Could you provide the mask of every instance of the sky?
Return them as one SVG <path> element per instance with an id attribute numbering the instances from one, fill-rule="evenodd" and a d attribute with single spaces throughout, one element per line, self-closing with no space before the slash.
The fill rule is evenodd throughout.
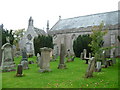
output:
<path id="1" fill-rule="evenodd" d="M 0 0 L 0 24 L 4 24 L 4 28 L 10 30 L 10 29 L 15 30 L 25 28 L 26 31 L 28 26 L 28 21 L 31 15 L 34 21 L 34 27 L 35 27 L 46 30 L 47 19 L 48 21 L 49 19 L 50 28 L 52 28 L 59 19 L 59 16 L 61 16 L 61 19 L 71 18 L 74 17 L 87 15 L 99 13 L 114 11 L 118 10 L 118 4 L 119 0 Z"/>

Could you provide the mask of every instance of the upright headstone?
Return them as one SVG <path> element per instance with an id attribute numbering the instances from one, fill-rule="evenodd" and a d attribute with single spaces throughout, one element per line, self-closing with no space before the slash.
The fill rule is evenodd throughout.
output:
<path id="1" fill-rule="evenodd" d="M 115 52 L 115 49 L 113 52 L 113 59 L 112 57 L 113 64 L 116 64 Z"/>
<path id="2" fill-rule="evenodd" d="M 92 56 L 90 52 L 89 54 L 89 58 L 93 57 Z"/>
<path id="3" fill-rule="evenodd" d="M 39 68 L 40 64 L 41 57 L 39 53 L 37 53 L 37 65 Z"/>
<path id="4" fill-rule="evenodd" d="M 25 46 L 22 50 L 22 60 L 20 61 L 28 61 L 27 54 Z"/>
<path id="5" fill-rule="evenodd" d="M 13 49 L 11 44 L 9 43 L 4 44 L 1 48 L 2 52 L 2 69 L 3 73 L 5 71 L 15 71 L 14 67 L 16 66 L 14 62 L 13 53 Z"/>
<path id="6" fill-rule="evenodd" d="M 51 48 L 43 47 L 45 48 L 40 48 L 41 52 L 41 56 L 40 65 L 40 72 L 50 72 L 51 71 L 50 66 L 50 53 L 52 49 Z"/>
<path id="7" fill-rule="evenodd" d="M 98 72 L 102 71 L 101 70 L 101 62 L 97 62 L 96 65 L 97 63 L 95 71 Z"/>
<path id="8" fill-rule="evenodd" d="M 24 61 L 26 60 L 22 61 L 21 62 L 21 63 L 23 67 L 23 69 L 29 69 L 28 65 L 28 61 Z"/>
<path id="9" fill-rule="evenodd" d="M 106 53 L 104 49 L 101 55 L 102 63 L 104 66 L 102 67 L 107 67 L 106 58 Z"/>
<path id="10" fill-rule="evenodd" d="M 83 51 L 84 58 L 86 58 L 87 52 L 87 50 L 85 48 Z"/>
<path id="11" fill-rule="evenodd" d="M 19 64 L 18 63 L 17 72 L 16 76 L 19 77 L 23 76 L 22 71 L 23 73 L 23 68 L 21 64 Z"/>
<path id="12" fill-rule="evenodd" d="M 83 60 L 83 52 L 81 52 L 80 57 L 81 60 Z"/>
<path id="13" fill-rule="evenodd" d="M 60 57 L 60 64 L 58 65 L 58 69 L 62 69 L 66 68 L 66 66 L 64 62 L 65 54 L 65 49 L 64 44 L 61 44 Z"/>

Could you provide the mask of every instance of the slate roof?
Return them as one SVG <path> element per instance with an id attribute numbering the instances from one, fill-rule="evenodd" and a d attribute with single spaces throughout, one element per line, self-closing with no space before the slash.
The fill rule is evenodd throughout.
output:
<path id="1" fill-rule="evenodd" d="M 35 32 L 39 35 L 45 35 L 46 34 L 44 30 L 36 28 L 35 26 L 34 28 Z"/>
<path id="2" fill-rule="evenodd" d="M 90 26 L 96 26 L 101 25 L 99 24 L 103 21 L 105 25 L 114 25 L 118 24 L 118 11 L 111 11 L 113 12 L 108 12 L 95 14 L 83 16 L 76 17 L 72 18 L 64 19 L 59 20 L 50 30 L 50 31 L 57 30 L 62 30 L 71 29 L 75 29 L 76 28 L 77 29 L 83 27 L 85 27 L 83 28 Z"/>

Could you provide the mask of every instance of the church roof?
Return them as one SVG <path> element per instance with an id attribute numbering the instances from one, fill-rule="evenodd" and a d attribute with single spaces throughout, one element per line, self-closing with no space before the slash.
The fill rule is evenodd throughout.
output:
<path id="1" fill-rule="evenodd" d="M 35 26 L 34 28 L 35 32 L 39 35 L 45 35 L 46 34 L 44 30 L 36 28 Z"/>
<path id="2" fill-rule="evenodd" d="M 108 12 L 102 13 L 94 14 L 83 16 L 76 17 L 72 18 L 65 19 L 61 19 L 50 29 L 51 31 L 56 30 L 60 30 L 73 29 L 77 29 L 82 27 L 86 28 L 84 27 L 95 26 L 101 25 L 99 24 L 103 21 L 105 25 L 114 25 L 118 24 L 118 11 L 111 11 L 113 12 Z"/>

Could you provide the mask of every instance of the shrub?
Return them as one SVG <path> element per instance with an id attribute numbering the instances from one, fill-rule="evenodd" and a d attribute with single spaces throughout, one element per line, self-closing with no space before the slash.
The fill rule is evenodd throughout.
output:
<path id="1" fill-rule="evenodd" d="M 41 48 L 46 47 L 54 49 L 53 48 L 53 41 L 52 36 L 47 35 L 49 36 L 40 35 L 39 36 L 34 38 L 34 43 L 35 55 L 37 55 L 37 53 L 41 54 L 40 49 Z"/>
<path id="2" fill-rule="evenodd" d="M 79 35 L 77 39 L 75 41 L 74 39 L 73 48 L 74 52 L 76 56 L 76 57 L 80 57 L 80 53 L 84 51 L 82 50 L 85 49 L 87 50 L 87 56 L 89 56 L 89 53 L 92 52 L 90 47 L 88 46 L 92 40 L 89 35 Z"/>

